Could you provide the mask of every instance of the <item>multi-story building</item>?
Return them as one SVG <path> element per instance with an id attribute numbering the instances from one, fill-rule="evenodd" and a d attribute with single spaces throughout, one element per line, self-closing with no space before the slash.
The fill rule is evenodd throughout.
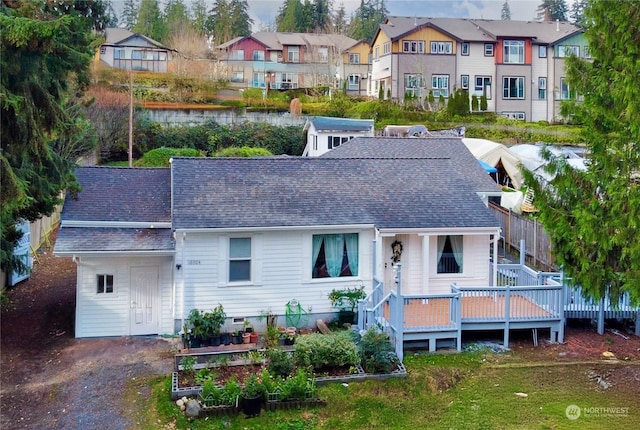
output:
<path id="1" fill-rule="evenodd" d="M 146 71 L 150 71 L 160 73 L 167 73 L 170 59 L 169 54 L 171 50 L 158 42 L 143 35 L 133 33 L 126 29 L 120 28 L 107 28 L 105 31 L 105 41 L 100 47 L 98 55 L 100 61 L 111 67 L 120 69 Z"/>
<path id="2" fill-rule="evenodd" d="M 352 94 L 364 93 L 366 87 L 361 82 L 368 72 L 368 44 L 337 34 L 320 34 L 269 32 L 257 32 L 250 36 L 237 38 L 218 46 L 220 63 L 226 66 L 228 78 L 233 86 L 244 88 L 292 89 L 308 87 L 329 86 L 337 89 L 347 79 L 347 90 Z"/>
<path id="3" fill-rule="evenodd" d="M 408 95 L 423 99 L 431 92 L 436 100 L 441 96 L 446 99 L 457 88 L 468 90 L 470 97 L 486 98 L 488 110 L 507 117 L 530 121 L 552 121 L 560 117 L 559 110 L 560 101 L 576 96 L 565 83 L 564 58 L 571 54 L 589 58 L 589 51 L 582 32 L 576 27 L 568 23 L 489 20 L 477 20 L 446 18 L 389 17 L 379 27 L 371 45 L 372 61 L 368 95 L 402 101 Z"/>

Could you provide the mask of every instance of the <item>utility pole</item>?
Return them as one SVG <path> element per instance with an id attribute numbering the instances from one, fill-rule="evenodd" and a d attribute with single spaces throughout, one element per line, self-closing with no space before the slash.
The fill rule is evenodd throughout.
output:
<path id="1" fill-rule="evenodd" d="M 132 161 L 133 139 L 133 73 L 130 69 L 130 91 L 129 114 L 129 129 L 128 152 L 128 163 L 129 167 L 132 167 Z"/>

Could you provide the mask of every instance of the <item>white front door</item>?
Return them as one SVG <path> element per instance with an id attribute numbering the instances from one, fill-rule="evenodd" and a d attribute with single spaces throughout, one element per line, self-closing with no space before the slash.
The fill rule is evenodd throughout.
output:
<path id="1" fill-rule="evenodd" d="M 159 274 L 159 270 L 157 266 L 150 266 L 148 267 L 132 267 L 130 278 L 131 282 L 130 327 L 130 335 L 135 335 L 158 334 L 159 330 L 159 311 L 158 307 L 159 299 L 159 287 L 158 282 Z"/>

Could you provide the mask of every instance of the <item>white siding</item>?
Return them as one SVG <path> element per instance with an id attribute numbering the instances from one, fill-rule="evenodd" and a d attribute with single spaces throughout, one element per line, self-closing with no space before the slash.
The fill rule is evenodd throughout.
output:
<path id="1" fill-rule="evenodd" d="M 76 326 L 76 337 L 126 336 L 130 334 L 130 269 L 134 266 L 155 266 L 159 267 L 157 311 L 160 317 L 158 330 L 159 334 L 173 332 L 171 291 L 172 287 L 171 275 L 172 261 L 171 257 L 139 258 L 104 258 L 82 257 L 77 267 Z M 114 292 L 101 294 L 96 293 L 98 274 L 114 275 Z"/>
<path id="2" fill-rule="evenodd" d="M 549 81 L 548 60 L 550 58 L 538 58 L 538 45 L 533 45 L 532 60 L 532 82 L 531 89 L 532 109 L 531 122 L 536 122 L 542 120 L 552 121 L 551 111 L 549 113 L 549 107 L 553 105 L 553 95 L 552 86 L 550 91 Z M 541 100 L 538 98 L 539 94 L 539 77 L 543 77 L 547 78 L 546 100 Z M 549 48 L 548 52 L 548 56 L 552 56 L 552 52 Z M 550 97 L 551 99 L 551 103 L 549 103 Z"/>
<path id="3" fill-rule="evenodd" d="M 495 67 L 495 57 L 484 57 L 484 43 L 475 42 L 477 43 L 470 43 L 470 55 L 466 56 L 461 56 L 461 48 L 458 49 L 457 58 L 457 75 L 455 78 L 456 85 L 460 86 L 460 75 L 469 75 L 469 96 L 477 95 L 479 102 L 482 92 L 474 93 L 475 81 L 475 76 L 491 76 L 492 80 L 491 96 L 487 101 L 488 106 L 486 111 L 495 111 L 496 88 Z"/>
<path id="4" fill-rule="evenodd" d="M 266 232 L 258 234 L 239 234 L 235 237 L 252 237 L 252 282 L 230 285 L 226 282 L 228 267 L 227 252 L 229 235 L 222 235 L 211 233 L 187 233 L 184 242 L 177 240 L 177 254 L 183 261 L 181 274 L 184 278 L 184 290 L 179 279 L 176 291 L 178 307 L 177 319 L 184 317 L 194 308 L 205 310 L 211 309 L 221 302 L 228 317 L 255 317 L 268 309 L 279 315 L 284 315 L 287 303 L 293 299 L 297 300 L 305 310 L 311 309 L 311 313 L 327 313 L 332 311 L 328 295 L 333 288 L 363 284 L 371 286 L 371 267 L 373 234 L 370 230 L 353 231 L 317 231 L 316 234 L 347 232 L 359 232 L 359 276 L 351 278 L 311 279 L 312 251 L 312 233 L 299 231 Z M 316 320 L 310 316 L 309 323 Z M 184 245 L 184 256 L 180 253 Z M 183 300 L 185 306 L 179 306 Z"/>

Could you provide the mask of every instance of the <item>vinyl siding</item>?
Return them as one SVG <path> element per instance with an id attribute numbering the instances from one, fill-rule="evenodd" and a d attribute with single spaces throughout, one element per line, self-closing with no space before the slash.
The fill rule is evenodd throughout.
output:
<path id="1" fill-rule="evenodd" d="M 469 96 L 477 95 L 479 102 L 482 92 L 475 93 L 475 76 L 490 76 L 492 84 L 491 93 L 491 97 L 487 101 L 488 106 L 487 111 L 495 111 L 496 89 L 495 66 L 495 61 L 494 57 L 484 57 L 484 43 L 476 43 L 470 42 L 470 55 L 464 56 L 460 55 L 460 49 L 458 52 L 457 59 L 458 63 L 457 68 L 457 75 L 454 80 L 459 86 L 460 82 L 460 75 L 469 75 Z"/>

